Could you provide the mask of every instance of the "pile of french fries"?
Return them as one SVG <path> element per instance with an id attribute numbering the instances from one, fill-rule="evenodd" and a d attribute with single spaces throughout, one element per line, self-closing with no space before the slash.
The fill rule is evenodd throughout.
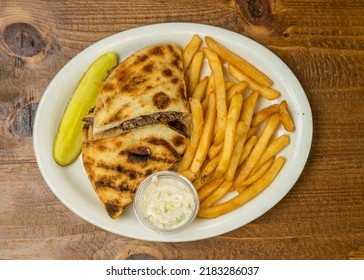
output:
<path id="1" fill-rule="evenodd" d="M 289 112 L 286 100 L 273 102 L 280 96 L 280 92 L 272 88 L 272 80 L 241 57 L 220 44 L 210 37 L 205 37 L 206 47 L 203 47 L 203 42 L 199 36 L 195 34 L 186 46 L 183 52 L 183 61 L 192 117 L 191 134 L 185 153 L 180 163 L 177 171 L 192 181 L 198 193 L 200 202 L 199 218 L 214 218 L 227 213 L 241 206 L 255 197 L 270 185 L 280 171 L 285 162 L 285 158 L 277 154 L 290 143 L 289 135 L 285 134 L 275 137 L 277 129 L 281 123 L 287 132 L 295 131 L 295 125 Z M 262 109 L 256 109 L 260 98 L 273 100 L 272 104 Z M 211 75 L 201 78 L 204 59 L 207 59 Z M 229 192 L 235 192 L 236 196 L 224 201 L 223 199 Z"/>

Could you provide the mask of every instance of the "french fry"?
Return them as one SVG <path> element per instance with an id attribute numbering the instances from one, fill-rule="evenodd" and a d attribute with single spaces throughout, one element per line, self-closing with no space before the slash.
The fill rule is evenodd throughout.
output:
<path id="1" fill-rule="evenodd" d="M 203 187 L 209 183 L 213 178 L 211 177 L 213 177 L 213 173 L 210 173 L 203 181 L 202 178 L 201 173 L 200 176 L 196 178 L 193 182 L 193 186 L 194 185 L 196 190 L 198 191 Z"/>
<path id="2" fill-rule="evenodd" d="M 208 76 L 206 76 L 202 79 L 201 79 L 195 88 L 195 89 L 192 95 L 192 98 L 198 99 L 201 103 L 205 96 L 205 93 L 208 81 Z"/>
<path id="3" fill-rule="evenodd" d="M 219 155 L 213 158 L 202 168 L 201 174 L 201 178 L 203 181 L 205 177 L 206 179 L 208 175 L 212 173 L 216 168 L 220 160 L 221 156 L 221 154 L 219 154 Z"/>
<path id="4" fill-rule="evenodd" d="M 218 178 L 211 181 L 198 191 L 199 201 L 201 202 L 210 195 L 223 183 L 225 179 L 223 178 Z"/>
<path id="5" fill-rule="evenodd" d="M 256 182 L 233 198 L 225 202 L 211 207 L 205 208 L 200 208 L 198 215 L 199 218 L 215 218 L 232 211 L 243 205 L 254 198 L 261 193 L 271 184 L 278 174 L 283 166 L 285 162 L 285 157 L 278 157 L 272 165 Z"/>
<path id="6" fill-rule="evenodd" d="M 195 173 L 193 173 L 189 170 L 180 170 L 182 171 L 177 171 L 181 174 L 191 181 L 191 182 L 195 180 L 196 178 L 197 177 Z"/>
<path id="7" fill-rule="evenodd" d="M 210 93 L 206 96 L 205 97 L 202 103 L 202 106 L 204 114 L 205 115 L 206 113 L 209 101 L 209 95 L 213 93 Z"/>
<path id="8" fill-rule="evenodd" d="M 233 155 L 229 163 L 227 170 L 225 174 L 225 179 L 228 181 L 232 181 L 234 178 L 236 170 L 238 166 L 239 160 L 244 148 L 247 132 L 248 128 L 245 124 L 244 122 L 240 122 L 237 124 L 236 135 L 237 141 L 234 147 L 232 154 Z"/>
<path id="9" fill-rule="evenodd" d="M 211 49 L 226 61 L 234 65 L 239 69 L 240 69 L 249 75 L 253 79 L 255 80 L 263 86 L 268 87 L 272 85 L 272 81 L 263 73 L 255 67 L 238 55 L 232 52 L 214 40 L 210 37 L 206 36 L 205 39 L 207 46 Z"/>
<path id="10" fill-rule="evenodd" d="M 243 188 L 247 187 L 252 184 L 262 176 L 270 167 L 273 163 L 275 159 L 276 158 L 272 157 L 262 165 L 255 171 L 256 170 L 252 170 L 251 174 L 241 185 Z"/>
<path id="11" fill-rule="evenodd" d="M 183 52 L 183 65 L 185 72 L 189 67 L 191 62 L 194 56 L 198 51 L 200 48 L 202 41 L 196 34 L 194 35 L 193 35 L 191 39 L 184 49 Z"/>
<path id="12" fill-rule="evenodd" d="M 277 114 L 273 114 L 266 123 L 264 127 L 263 131 L 259 137 L 257 143 L 253 148 L 250 154 L 243 165 L 241 170 L 237 176 L 234 185 L 235 189 L 240 193 L 243 189 L 241 183 L 245 181 L 250 174 L 251 171 L 254 167 L 265 150 L 267 146 L 268 142 L 278 126 L 280 122 L 279 115 Z"/>
<path id="13" fill-rule="evenodd" d="M 274 89 L 267 87 L 265 87 L 259 84 L 231 64 L 230 65 L 229 63 L 228 68 L 230 75 L 240 82 L 246 82 L 247 84 L 250 89 L 259 91 L 262 96 L 269 100 L 272 100 L 277 98 L 280 96 L 280 92 Z"/>
<path id="14" fill-rule="evenodd" d="M 238 166 L 240 166 L 246 159 L 249 155 L 252 149 L 256 143 L 258 139 L 259 138 L 255 135 L 252 136 L 248 138 L 248 134 L 246 138 L 246 139 L 250 139 L 245 143 L 243 150 L 239 159 L 239 160 Z"/>
<path id="15" fill-rule="evenodd" d="M 206 96 L 210 93 L 215 89 L 215 85 L 213 73 L 210 73 L 209 79 L 208 82 L 206 89 Z"/>
<path id="16" fill-rule="evenodd" d="M 258 168 L 260 168 L 264 163 L 277 154 L 285 147 L 290 143 L 290 140 L 288 135 L 284 134 L 275 139 L 269 144 L 257 163 L 256 164 L 254 168 L 252 169 L 252 173 L 256 172 Z"/>
<path id="17" fill-rule="evenodd" d="M 213 78 L 213 73 L 210 73 L 210 74 L 206 88 L 205 92 L 205 96 L 202 102 L 203 107 L 204 111 L 205 113 L 206 111 L 206 110 L 208 102 L 209 94 L 214 92 L 215 88 L 214 77 Z"/>
<path id="18" fill-rule="evenodd" d="M 213 135 L 214 131 L 216 115 L 216 99 L 214 94 L 210 94 L 209 99 L 208 107 L 207 108 L 206 115 L 201 135 L 198 147 L 194 158 L 192 162 L 190 167 L 190 171 L 195 174 L 199 171 L 206 158 L 209 148 L 213 139 Z"/>
<path id="19" fill-rule="evenodd" d="M 251 122 L 255 111 L 257 100 L 259 96 L 259 92 L 258 91 L 254 91 L 250 93 L 248 97 L 244 100 L 241 112 L 240 121 L 242 121 L 249 127 L 251 126 Z"/>
<path id="20" fill-rule="evenodd" d="M 235 83 L 229 80 L 226 80 L 225 82 L 225 86 L 226 94 L 227 92 L 234 84 Z"/>
<path id="21" fill-rule="evenodd" d="M 217 145 L 224 141 L 225 127 L 226 126 L 227 110 L 226 98 L 225 81 L 223 71 L 221 63 L 217 54 L 210 50 L 211 49 L 204 48 L 204 53 L 207 58 L 209 65 L 214 76 L 215 89 L 216 99 L 216 108 L 217 112 L 216 119 L 216 132 L 214 138 L 214 144 Z"/>
<path id="22" fill-rule="evenodd" d="M 205 208 L 209 207 L 213 205 L 226 195 L 231 187 L 233 183 L 233 181 L 223 181 L 223 183 L 219 186 L 217 187 L 215 191 L 208 196 L 200 205 L 200 208 Z"/>
<path id="23" fill-rule="evenodd" d="M 223 145 L 223 143 L 222 143 L 218 145 L 212 145 L 209 150 L 208 155 L 209 158 L 212 159 L 216 157 L 220 152 Z M 234 146 L 237 141 L 236 137 L 234 137 Z"/>
<path id="24" fill-rule="evenodd" d="M 286 130 L 286 131 L 291 132 L 295 131 L 295 125 L 293 120 L 288 110 L 288 105 L 286 100 L 284 100 L 279 104 L 279 108 L 278 109 L 280 118 L 283 125 Z"/>
<path id="25" fill-rule="evenodd" d="M 271 105 L 266 107 L 255 113 L 252 119 L 251 126 L 252 127 L 256 127 L 258 126 L 271 115 L 278 112 L 278 104 L 273 104 Z"/>
<path id="26" fill-rule="evenodd" d="M 198 83 L 200 79 L 201 70 L 202 66 L 203 58 L 204 56 L 203 51 L 198 51 L 194 56 L 191 62 L 190 67 L 189 80 L 188 85 L 189 89 L 188 90 L 189 96 L 192 96 Z"/>
<path id="27" fill-rule="evenodd" d="M 249 139 L 253 136 L 256 136 L 258 131 L 258 128 L 260 127 L 256 127 L 254 128 L 250 127 L 247 133 L 247 138 L 245 139 Z"/>
<path id="28" fill-rule="evenodd" d="M 247 84 L 245 83 L 237 83 L 228 88 L 227 91 L 226 96 L 227 106 L 229 106 L 231 102 L 232 97 L 237 93 L 242 94 L 242 93 L 247 86 Z"/>
<path id="29" fill-rule="evenodd" d="M 187 170 L 190 166 L 192 162 L 199 144 L 201 136 L 204 123 L 204 119 L 202 106 L 200 100 L 192 98 L 189 103 L 190 103 L 191 112 L 192 116 L 192 121 L 191 136 L 186 148 L 186 150 L 178 167 L 178 171 Z"/>
<path id="30" fill-rule="evenodd" d="M 240 159 L 244 150 L 247 134 L 249 130 L 247 126 L 246 126 L 244 122 L 238 122 L 237 127 L 237 129 L 235 137 L 235 142 L 234 146 L 233 155 L 231 159 L 227 170 L 225 174 L 226 181 L 227 180 L 233 180 L 238 169 L 237 169 L 239 165 Z M 232 186 L 229 191 L 233 191 L 236 189 Z M 257 138 L 256 135 L 255 138 Z"/>
<path id="31" fill-rule="evenodd" d="M 215 175 L 216 178 L 221 177 L 226 171 L 229 165 L 234 147 L 234 142 L 236 130 L 237 123 L 239 119 L 241 111 L 243 100 L 243 96 L 240 94 L 235 94 L 232 99 L 227 116 L 226 126 L 224 140 L 222 148 L 220 162 L 216 168 Z"/>
<path id="32" fill-rule="evenodd" d="M 218 145 L 212 145 L 209 150 L 208 153 L 208 157 L 211 159 L 215 158 L 220 152 L 223 145 L 223 143 L 222 143 Z"/>

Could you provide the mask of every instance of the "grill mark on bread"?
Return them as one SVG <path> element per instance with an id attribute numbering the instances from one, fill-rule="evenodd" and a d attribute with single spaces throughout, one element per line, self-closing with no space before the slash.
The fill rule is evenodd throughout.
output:
<path id="1" fill-rule="evenodd" d="M 172 78 L 171 81 L 173 84 L 177 84 L 179 80 L 176 76 L 175 78 Z"/>
<path id="2" fill-rule="evenodd" d="M 132 92 L 138 85 L 146 82 L 147 80 L 147 79 L 144 75 L 140 75 L 132 78 L 131 81 L 122 87 L 122 90 L 128 92 Z"/>
<path id="3" fill-rule="evenodd" d="M 130 80 L 130 72 L 126 70 L 121 70 L 123 71 L 116 71 L 114 75 L 117 80 L 119 83 L 123 83 L 127 81 L 129 78 Z"/>
<path id="4" fill-rule="evenodd" d="M 163 70 L 162 73 L 165 77 L 171 77 L 172 75 L 172 70 L 168 68 L 167 68 Z"/>
<path id="5" fill-rule="evenodd" d="M 170 45 L 168 45 L 168 47 L 169 51 L 175 53 L 174 48 Z"/>
<path id="6" fill-rule="evenodd" d="M 95 146 L 96 150 L 98 150 L 100 152 L 107 150 L 107 147 L 104 146 L 100 144 Z"/>
<path id="7" fill-rule="evenodd" d="M 178 70 L 183 71 L 182 66 L 181 62 L 180 64 L 181 60 L 180 62 L 181 58 L 179 56 L 175 56 L 177 57 L 172 61 L 172 65 L 176 67 Z"/>
<path id="8" fill-rule="evenodd" d="M 128 186 L 124 185 L 119 185 L 118 188 L 120 191 L 125 192 L 129 191 L 129 190 Z"/>
<path id="9" fill-rule="evenodd" d="M 170 99 L 166 93 L 162 91 L 160 91 L 154 95 L 152 99 L 154 106 L 158 108 L 159 109 L 164 109 L 168 107 L 170 103 Z"/>
<path id="10" fill-rule="evenodd" d="M 176 160 L 173 160 L 160 157 L 152 155 L 140 155 L 135 153 L 131 151 L 127 151 L 127 150 L 119 153 L 119 155 L 127 155 L 128 157 L 128 161 L 132 163 L 134 163 L 136 162 L 142 165 L 144 165 L 144 167 L 149 163 L 154 162 L 152 161 L 158 162 L 162 162 L 170 164 L 172 164 L 176 162 Z M 176 151 L 177 155 L 178 160 L 180 157 L 178 153 Z M 175 149 L 171 146 L 170 148 L 174 150 L 175 152 Z M 174 156 L 176 155 L 172 152 Z"/>
<path id="11" fill-rule="evenodd" d="M 151 150 L 148 147 L 144 146 L 138 146 L 131 151 L 134 153 L 140 155 L 145 155 L 143 156 L 149 155 L 151 154 Z"/>
<path id="12" fill-rule="evenodd" d="M 151 73 L 153 70 L 153 63 L 148 63 L 150 64 L 145 65 L 142 70 L 147 73 Z"/>
<path id="13" fill-rule="evenodd" d="M 115 171 L 119 173 L 128 175 L 130 178 L 130 174 L 133 174 L 132 177 L 139 175 L 139 176 L 143 175 L 143 173 L 135 171 L 136 170 L 127 169 L 120 165 L 113 165 L 106 163 L 99 163 L 95 166 L 106 170 L 111 170 Z M 99 179 L 98 182 L 100 181 Z M 96 183 L 97 185 L 97 182 Z"/>
<path id="14" fill-rule="evenodd" d="M 113 202 L 109 202 L 105 204 L 105 208 L 109 215 L 112 217 L 117 213 L 124 208 L 118 206 L 119 202 L 117 201 Z"/>
<path id="15" fill-rule="evenodd" d="M 180 159 L 180 155 L 178 153 L 174 148 L 174 147 L 169 144 L 166 140 L 159 138 L 154 137 L 150 137 L 146 139 L 148 143 L 149 143 L 153 145 L 160 146 L 164 146 L 174 157 L 175 158 Z"/>
<path id="16" fill-rule="evenodd" d="M 175 136 L 172 140 L 173 144 L 178 147 L 184 144 L 184 142 L 185 142 L 183 137 L 181 136 Z"/>
<path id="17" fill-rule="evenodd" d="M 110 122 L 119 121 L 120 119 L 120 114 L 123 113 L 124 117 L 127 117 L 129 114 L 126 113 L 130 106 L 130 104 L 123 104 L 116 114 L 112 115 L 108 120 Z"/>
<path id="18" fill-rule="evenodd" d="M 149 148 L 144 146 L 139 146 L 131 150 L 123 151 L 124 152 L 119 154 L 121 155 L 126 154 L 127 156 L 127 161 L 131 163 L 137 163 L 142 166 L 144 167 L 151 158 L 151 152 Z"/>
<path id="19" fill-rule="evenodd" d="M 118 176 L 104 175 L 106 176 L 99 177 L 98 180 L 95 181 L 95 186 L 99 188 L 109 188 L 121 191 L 122 192 L 127 192 L 134 193 L 138 185 L 138 184 L 133 185 L 135 186 L 128 187 L 128 185 L 124 183 L 117 183 L 117 181 L 119 178 Z M 136 176 L 135 171 L 133 176 L 132 174 L 132 177 Z M 132 178 L 129 179 L 132 180 Z"/>
<path id="20" fill-rule="evenodd" d="M 153 55 L 160 56 L 164 55 L 164 53 L 161 47 L 159 46 L 157 46 L 155 47 L 150 50 L 150 54 Z"/>
<path id="21" fill-rule="evenodd" d="M 106 91 L 113 91 L 115 88 L 114 84 L 110 83 L 106 83 L 103 87 L 103 90 Z"/>
<path id="22" fill-rule="evenodd" d="M 137 64 L 145 62 L 148 58 L 148 55 L 144 54 L 145 55 L 141 55 L 137 57 L 137 59 L 134 64 Z"/>
<path id="23" fill-rule="evenodd" d="M 137 174 L 136 171 L 133 170 L 129 175 L 129 177 L 132 181 L 133 180 L 137 178 Z"/>

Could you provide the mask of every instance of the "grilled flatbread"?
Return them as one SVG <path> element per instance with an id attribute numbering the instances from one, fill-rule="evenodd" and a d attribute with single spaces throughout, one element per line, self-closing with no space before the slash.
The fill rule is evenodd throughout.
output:
<path id="1" fill-rule="evenodd" d="M 135 191 L 143 179 L 147 176 L 158 171 L 171 169 L 180 159 L 186 148 L 186 137 L 182 135 L 175 130 L 163 124 L 145 125 L 129 132 L 109 139 L 91 140 L 88 137 L 91 126 L 85 125 L 83 131 L 82 160 L 90 181 L 94 189 L 110 217 L 116 219 L 122 212 L 124 208 L 132 202 Z"/>
<path id="2" fill-rule="evenodd" d="M 94 139 L 109 138 L 129 131 L 138 127 L 150 124 L 161 123 L 167 124 L 176 129 L 183 134 L 188 136 L 189 131 L 190 117 L 188 100 L 186 90 L 182 60 L 182 51 L 181 47 L 175 44 L 160 44 L 145 48 L 137 52 L 126 59 L 115 68 L 100 89 L 99 96 L 94 112 L 93 121 L 93 129 L 92 134 Z"/>

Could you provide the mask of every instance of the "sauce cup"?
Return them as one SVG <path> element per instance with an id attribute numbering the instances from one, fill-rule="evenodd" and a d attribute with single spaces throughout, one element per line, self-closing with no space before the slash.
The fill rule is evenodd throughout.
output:
<path id="1" fill-rule="evenodd" d="M 144 179 L 137 190 L 134 201 L 134 211 L 139 221 L 148 228 L 154 231 L 161 232 L 175 232 L 180 230 L 188 225 L 195 219 L 199 209 L 199 202 L 198 195 L 193 184 L 189 180 L 179 173 L 172 171 L 162 171 L 153 174 Z"/>

